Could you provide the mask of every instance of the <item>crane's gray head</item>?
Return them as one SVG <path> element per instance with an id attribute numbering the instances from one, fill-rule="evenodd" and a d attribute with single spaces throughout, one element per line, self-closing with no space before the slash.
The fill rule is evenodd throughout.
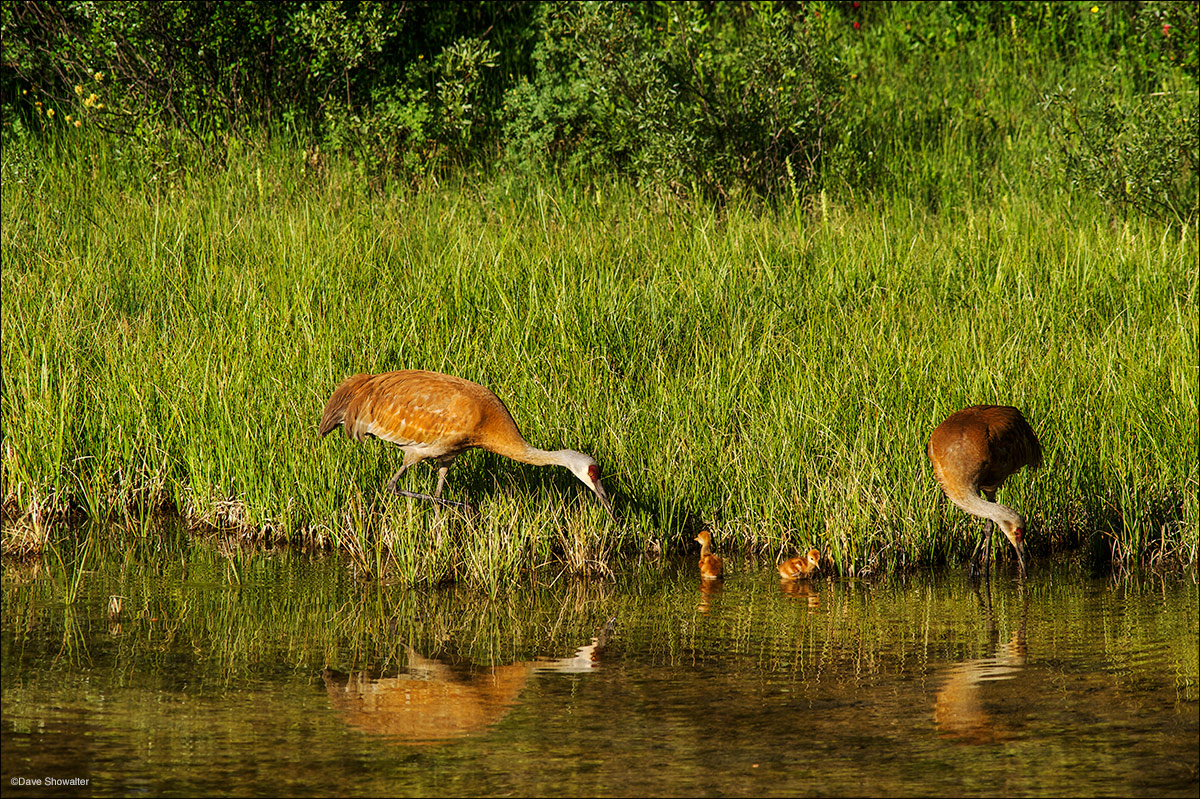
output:
<path id="1" fill-rule="evenodd" d="M 559 452 L 561 465 L 567 468 L 597 496 L 613 521 L 617 521 L 610 501 L 601 481 L 601 470 L 597 462 L 589 455 L 571 450 L 564 450 Z"/>
<path id="2" fill-rule="evenodd" d="M 1025 576 L 1025 564 L 1023 550 L 1023 540 L 1025 532 L 1025 521 L 1019 514 L 1006 508 L 1009 512 L 998 520 L 998 526 L 1012 545 L 1016 553 L 1021 575 Z"/>

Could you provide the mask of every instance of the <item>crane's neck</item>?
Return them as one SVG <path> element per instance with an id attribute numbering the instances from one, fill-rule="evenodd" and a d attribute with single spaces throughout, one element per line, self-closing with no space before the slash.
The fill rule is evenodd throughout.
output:
<path id="1" fill-rule="evenodd" d="M 557 465 L 565 468 L 571 472 L 582 482 L 595 492 L 602 493 L 603 489 L 598 484 L 598 477 L 594 483 L 588 469 L 595 465 L 595 461 L 584 453 L 567 449 L 551 451 L 537 449 L 521 439 L 516 441 L 497 444 L 490 444 L 486 448 L 490 451 L 517 461 L 537 466 Z"/>
<path id="2" fill-rule="evenodd" d="M 969 514 L 992 520 L 1007 536 L 1012 530 L 1025 528 L 1023 516 L 1005 505 L 987 500 L 977 492 L 967 492 L 959 496 L 951 498 L 957 505 Z"/>
<path id="3" fill-rule="evenodd" d="M 511 459 L 537 466 L 556 465 L 566 468 L 570 472 L 596 495 L 611 518 L 617 520 L 610 501 L 600 479 L 600 470 L 596 461 L 587 454 L 568 449 L 552 451 L 541 450 L 531 446 L 517 434 L 507 441 L 493 441 L 483 445 L 488 450 Z"/>
<path id="4" fill-rule="evenodd" d="M 571 450 L 546 451 L 533 447 L 522 441 L 520 445 L 506 448 L 502 451 L 498 449 L 494 450 L 499 454 L 517 461 L 537 466 L 556 465 L 571 469 L 575 458 L 581 454 Z"/>

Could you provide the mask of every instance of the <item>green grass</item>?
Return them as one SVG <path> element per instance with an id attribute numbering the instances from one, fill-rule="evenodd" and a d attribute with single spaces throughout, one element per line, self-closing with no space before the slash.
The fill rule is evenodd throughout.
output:
<path id="1" fill-rule="evenodd" d="M 621 188 L 489 180 L 409 192 L 365 192 L 353 170 L 333 160 L 315 173 L 285 146 L 231 156 L 225 169 L 196 169 L 148 183 L 113 161 L 103 140 L 84 134 L 52 140 L 34 162 L 6 155 L 3 176 L 3 495 L 8 514 L 62 519 L 70 507 L 137 526 L 153 508 L 174 507 L 190 522 L 307 544 L 344 546 L 369 573 L 418 584 L 458 580 L 497 588 L 520 571 L 548 563 L 601 574 L 643 551 L 684 549 L 701 523 L 714 527 L 719 548 L 782 553 L 815 544 L 849 574 L 940 564 L 969 554 L 978 526 L 940 497 L 923 452 L 931 428 L 956 408 L 983 401 L 1018 405 L 1043 439 L 1045 469 L 1011 479 L 1000 497 L 1030 518 L 1032 556 L 1080 550 L 1099 560 L 1197 563 L 1197 230 L 1133 219 L 1121 225 L 1077 199 L 1024 194 L 932 215 L 902 200 L 845 206 L 825 198 L 810 211 L 769 212 L 736 204 L 720 210 L 651 200 Z M 479 521 L 382 491 L 399 460 L 394 446 L 315 434 L 323 403 L 348 374 L 424 367 L 476 380 L 496 390 L 536 447 L 582 449 L 600 460 L 623 524 L 616 528 L 571 475 L 470 452 L 452 468 L 447 496 L 477 504 Z M 404 477 L 407 488 L 429 491 L 436 473 L 424 465 Z"/>

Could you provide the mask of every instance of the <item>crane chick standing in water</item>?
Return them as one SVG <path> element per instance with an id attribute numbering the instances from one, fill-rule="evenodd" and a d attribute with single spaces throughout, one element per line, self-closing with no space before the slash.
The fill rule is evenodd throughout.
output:
<path id="1" fill-rule="evenodd" d="M 346 435 L 360 442 L 370 435 L 397 445 L 404 451 L 404 462 L 386 486 L 394 494 L 446 504 L 470 507 L 463 503 L 440 498 L 449 468 L 455 457 L 470 448 L 480 448 L 531 465 L 558 465 L 567 468 L 597 496 L 612 519 L 617 520 L 601 481 L 600 467 L 589 455 L 571 450 L 543 451 L 527 444 L 506 406 L 492 391 L 474 382 L 444 374 L 419 370 L 404 370 L 378 374 L 358 374 L 344 380 L 334 391 L 323 412 L 318 433 L 323 437 L 341 424 Z M 438 483 L 433 496 L 397 489 L 397 481 L 407 469 L 425 459 L 433 459 L 438 465 Z"/>
<path id="2" fill-rule="evenodd" d="M 699 569 L 702 578 L 706 580 L 717 580 L 723 578 L 723 561 L 720 556 L 712 552 L 712 539 L 711 534 L 708 530 L 704 530 L 696 536 L 694 540 L 701 544 L 701 552 L 699 560 Z"/>
<path id="3" fill-rule="evenodd" d="M 982 538 L 971 560 L 986 541 L 985 570 L 990 564 L 993 523 L 998 526 L 1014 547 L 1022 576 L 1026 574 L 1023 553 L 1024 519 L 1017 511 L 995 502 L 996 492 L 1007 477 L 1026 466 L 1036 470 L 1042 462 L 1042 450 L 1034 431 L 1018 409 L 1006 406 L 978 405 L 966 408 L 951 415 L 934 430 L 927 445 L 927 453 L 933 465 L 935 476 L 949 499 L 967 513 L 987 519 Z"/>

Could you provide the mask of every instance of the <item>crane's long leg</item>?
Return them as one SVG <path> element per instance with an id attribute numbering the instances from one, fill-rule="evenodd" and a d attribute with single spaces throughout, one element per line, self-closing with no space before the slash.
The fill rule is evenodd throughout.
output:
<path id="1" fill-rule="evenodd" d="M 971 557 L 969 564 L 969 573 L 972 578 L 976 577 L 978 570 L 982 569 L 985 578 L 990 575 L 991 557 L 991 541 L 994 523 L 989 519 L 985 523 L 982 535 Z M 980 561 L 981 552 L 983 556 Z"/>
<path id="2" fill-rule="evenodd" d="M 430 501 L 436 504 L 462 508 L 472 512 L 477 512 L 475 508 L 468 503 L 445 499 L 440 496 L 445 483 L 446 474 L 449 467 L 449 463 L 439 466 L 439 479 L 434 495 L 422 494 L 401 489 L 397 487 L 397 483 L 410 464 L 405 463 L 393 476 L 386 486 L 387 490 L 398 496 L 420 499 Z"/>
<path id="3" fill-rule="evenodd" d="M 986 521 L 984 529 L 984 538 L 986 542 L 984 557 L 984 565 L 985 579 L 990 579 L 990 575 L 993 563 L 993 545 L 995 525 L 991 519 Z"/>
<path id="4" fill-rule="evenodd" d="M 984 526 L 982 536 L 973 553 L 970 564 L 970 573 L 971 577 L 976 577 L 976 560 L 982 548 L 983 554 L 982 567 L 985 580 L 990 579 L 990 574 L 993 556 L 992 551 L 992 541 L 995 524 L 991 519 L 987 519 Z M 988 501 L 995 502 L 996 489 L 983 488 L 982 493 Z"/>
<path id="5" fill-rule="evenodd" d="M 478 517 L 478 510 L 472 505 L 468 503 L 449 500 L 441 498 L 442 491 L 446 483 L 446 479 L 450 463 L 451 462 L 447 461 L 439 466 L 439 476 L 437 485 L 434 493 L 434 497 L 439 503 L 448 504 L 460 507 L 466 510 L 473 516 Z"/>
<path id="6" fill-rule="evenodd" d="M 990 580 L 990 576 L 993 560 L 993 535 L 996 525 L 991 519 L 987 519 L 984 526 L 983 537 L 980 542 L 980 546 L 984 547 L 984 556 L 983 565 L 985 580 Z M 991 489 L 983 488 L 982 491 L 983 496 L 990 502 L 996 502 L 996 488 Z"/>

